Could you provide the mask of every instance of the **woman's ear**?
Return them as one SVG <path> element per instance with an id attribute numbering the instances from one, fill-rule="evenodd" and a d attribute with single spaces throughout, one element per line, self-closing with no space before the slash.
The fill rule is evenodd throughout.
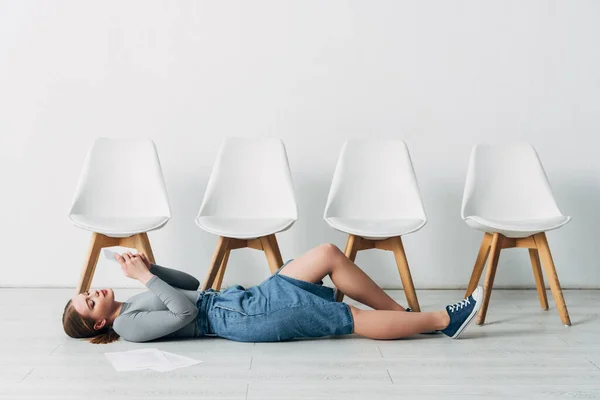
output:
<path id="1" fill-rule="evenodd" d="M 106 323 L 106 319 L 102 319 L 102 320 L 95 322 L 94 327 L 95 330 L 99 330 L 103 328 L 104 327 Z"/>

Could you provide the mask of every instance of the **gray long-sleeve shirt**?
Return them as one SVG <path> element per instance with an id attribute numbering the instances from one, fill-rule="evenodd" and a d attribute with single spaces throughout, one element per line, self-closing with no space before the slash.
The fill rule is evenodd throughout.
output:
<path id="1" fill-rule="evenodd" d="M 120 313 L 113 323 L 113 330 L 126 340 L 134 342 L 142 342 L 164 337 L 195 337 L 200 336 L 196 322 L 196 318 L 199 311 L 196 304 L 201 292 L 198 292 L 199 282 L 196 278 L 184 272 L 152 264 L 149 272 L 155 275 L 145 284 L 149 291 L 135 295 L 123 303 Z"/>

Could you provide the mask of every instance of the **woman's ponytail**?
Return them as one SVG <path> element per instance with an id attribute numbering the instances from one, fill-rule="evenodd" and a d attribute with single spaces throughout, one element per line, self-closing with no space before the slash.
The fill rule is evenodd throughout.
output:
<path id="1" fill-rule="evenodd" d="M 75 309 L 72 303 L 72 300 L 69 300 L 65 307 L 62 318 L 63 328 L 67 335 L 73 338 L 88 338 L 90 343 L 97 344 L 107 344 L 118 340 L 120 336 L 115 332 L 111 325 L 95 331 L 94 326 L 95 321 L 93 319 L 81 316 Z"/>

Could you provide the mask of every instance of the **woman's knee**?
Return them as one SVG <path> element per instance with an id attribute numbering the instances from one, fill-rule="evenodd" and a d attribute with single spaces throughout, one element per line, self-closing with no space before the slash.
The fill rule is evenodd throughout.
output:
<path id="1" fill-rule="evenodd" d="M 317 248 L 321 256 L 322 256 L 327 259 L 333 258 L 343 254 L 343 253 L 335 244 L 331 243 L 326 243 L 319 245 Z"/>
<path id="2" fill-rule="evenodd" d="M 315 247 L 308 252 L 306 256 L 306 261 L 311 268 L 321 274 L 318 278 L 319 281 L 324 276 L 330 274 L 339 263 L 338 261 L 340 256 L 344 256 L 344 253 L 336 246 L 330 243 L 326 243 Z"/>

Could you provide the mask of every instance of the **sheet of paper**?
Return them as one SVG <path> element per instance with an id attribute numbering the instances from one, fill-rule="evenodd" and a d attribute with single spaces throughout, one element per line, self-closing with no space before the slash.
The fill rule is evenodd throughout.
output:
<path id="1" fill-rule="evenodd" d="M 105 356 L 109 359 L 116 371 L 128 371 L 149 368 L 169 368 L 171 365 L 165 356 L 157 348 L 151 348 L 147 349 L 141 349 L 123 352 L 113 352 L 105 353 Z"/>
<path id="2" fill-rule="evenodd" d="M 181 368 L 190 366 L 202 363 L 202 361 L 198 360 L 191 359 L 191 358 L 172 353 L 164 351 L 162 351 L 163 354 L 171 364 L 173 368 L 171 369 Z"/>
<path id="3" fill-rule="evenodd" d="M 161 372 L 165 372 L 180 368 L 191 366 L 201 363 L 203 361 L 196 360 L 170 352 L 164 352 L 155 348 L 147 348 L 121 352 L 110 352 L 105 354 L 108 359 L 117 371 L 129 371 L 145 369 L 150 369 Z"/>

